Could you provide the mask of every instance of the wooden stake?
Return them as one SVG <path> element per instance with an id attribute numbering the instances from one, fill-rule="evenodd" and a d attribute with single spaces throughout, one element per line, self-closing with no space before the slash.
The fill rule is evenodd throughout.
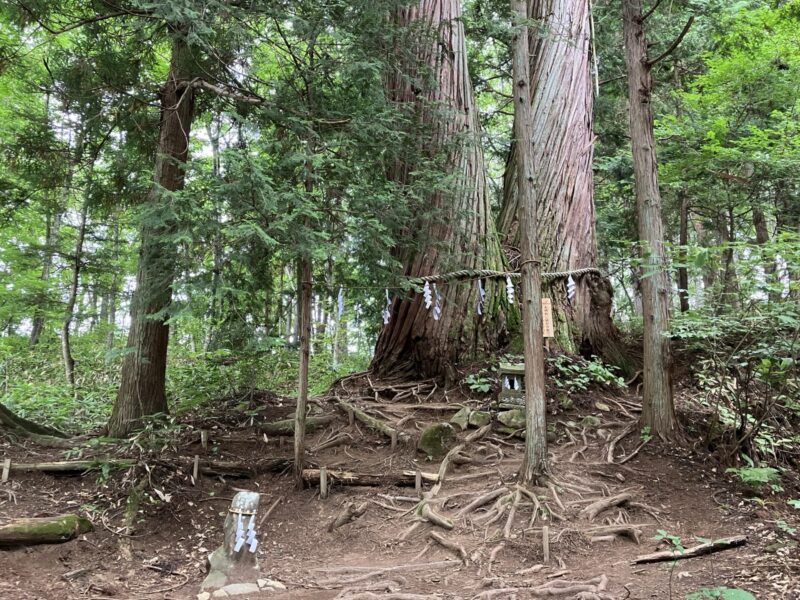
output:
<path id="1" fill-rule="evenodd" d="M 201 446 L 205 452 L 208 448 L 208 431 L 206 430 L 201 430 L 200 433 Z"/>
<path id="2" fill-rule="evenodd" d="M 323 466 L 320 469 L 320 480 L 320 498 L 324 500 L 328 497 L 328 487 L 327 468 Z"/>
<path id="3" fill-rule="evenodd" d="M 393 431 L 390 436 L 391 444 L 391 450 L 395 450 L 397 445 L 398 437 L 397 432 Z"/>
<path id="4" fill-rule="evenodd" d="M 421 471 L 417 468 L 415 475 L 415 488 L 418 498 L 422 499 L 422 476 Z"/>
<path id="5" fill-rule="evenodd" d="M 3 461 L 2 476 L 1 482 L 4 483 L 8 482 L 11 466 L 11 458 L 7 458 Z"/>
<path id="6" fill-rule="evenodd" d="M 194 455 L 193 472 L 193 485 L 197 486 L 199 479 L 199 455 Z"/>
<path id="7" fill-rule="evenodd" d="M 543 560 L 544 564 L 549 564 L 550 560 L 549 535 L 549 526 L 542 526 L 542 536 L 543 556 Z"/>
<path id="8" fill-rule="evenodd" d="M 352 410 L 348 410 L 347 412 L 348 416 L 348 420 L 349 426 L 353 426 L 355 421 L 355 415 L 353 411 Z"/>

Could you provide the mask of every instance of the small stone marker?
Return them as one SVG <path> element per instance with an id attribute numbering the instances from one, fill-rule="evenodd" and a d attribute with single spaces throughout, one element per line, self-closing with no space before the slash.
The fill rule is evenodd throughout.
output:
<path id="1" fill-rule="evenodd" d="M 10 474 L 11 462 L 10 458 L 6 458 L 3 462 L 2 473 L 2 480 L 1 478 L 2 483 L 7 483 Z"/>
<path id="2" fill-rule="evenodd" d="M 256 553 L 258 542 L 255 529 L 255 517 L 261 495 L 255 492 L 239 492 L 234 497 L 224 523 L 224 538 L 223 545 L 215 550 L 209 557 L 210 570 L 200 590 L 216 590 L 224 588 L 230 583 L 235 583 L 256 581 L 259 574 Z"/>

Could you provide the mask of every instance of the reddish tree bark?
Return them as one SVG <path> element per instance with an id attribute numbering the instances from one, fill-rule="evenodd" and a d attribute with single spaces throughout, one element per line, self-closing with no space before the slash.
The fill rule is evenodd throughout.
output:
<path id="1" fill-rule="evenodd" d="M 426 125 L 426 138 L 419 143 L 418 152 L 430 158 L 445 154 L 446 169 L 455 182 L 451 193 L 433 191 L 427 198 L 429 209 L 417 225 L 424 233 L 422 247 L 397 255 L 404 266 L 404 276 L 416 277 L 462 269 L 502 269 L 503 259 L 490 211 L 478 119 L 469 76 L 460 2 L 456 0 L 421 0 L 397 10 L 394 17 L 397 24 L 416 34 L 412 48 L 413 64 L 406 64 L 406 73 L 394 73 L 387 78 L 387 93 L 393 102 L 413 105 L 416 121 Z M 378 373 L 411 376 L 454 376 L 454 368 L 460 360 L 496 343 L 504 328 L 498 301 L 504 285 L 486 280 L 486 305 L 482 319 L 476 315 L 477 285 L 459 284 L 438 286 L 443 297 L 441 318 L 437 321 L 425 307 L 420 293 L 395 298 L 391 307 L 391 320 L 379 335 L 372 366 Z M 416 163 L 400 162 L 391 169 L 390 178 L 402 184 L 411 183 Z"/>
<path id="2" fill-rule="evenodd" d="M 528 0 L 528 16 L 540 25 L 531 33 L 531 75 L 533 118 L 533 157 L 537 178 L 537 237 L 543 272 L 565 271 L 597 266 L 592 166 L 593 148 L 592 116 L 593 94 L 590 61 L 591 26 L 588 0 Z M 543 292 L 553 298 L 557 321 L 557 343 L 563 350 L 599 355 L 629 371 L 628 359 L 611 318 L 613 292 L 609 281 L 594 274 L 576 277 L 576 296 L 571 302 L 567 301 L 566 280 L 560 279 L 550 283 Z M 517 165 L 519 160 L 516 142 L 509 153 L 504 180 L 504 201 L 498 220 L 498 228 L 506 245 L 513 248 L 520 244 Z"/>

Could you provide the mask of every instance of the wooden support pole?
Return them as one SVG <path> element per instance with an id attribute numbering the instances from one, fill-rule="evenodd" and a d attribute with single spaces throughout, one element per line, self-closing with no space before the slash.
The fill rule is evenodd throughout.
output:
<path id="1" fill-rule="evenodd" d="M 549 535 L 549 526 L 546 525 L 542 527 L 542 538 L 543 556 L 543 560 L 544 564 L 549 564 L 550 560 Z"/>
<path id="2" fill-rule="evenodd" d="M 328 495 L 328 485 L 327 468 L 322 466 L 319 471 L 320 495 L 321 500 L 327 499 Z"/>
<path id="3" fill-rule="evenodd" d="M 198 485 L 199 475 L 200 459 L 199 455 L 194 455 L 193 472 L 193 485 Z"/>
<path id="4" fill-rule="evenodd" d="M 4 483 L 8 482 L 11 466 L 11 458 L 7 458 L 3 461 L 2 476 L 1 482 Z"/>
<path id="5" fill-rule="evenodd" d="M 200 433 L 201 447 L 205 452 L 208 448 L 208 431 L 206 430 L 201 430 Z"/>

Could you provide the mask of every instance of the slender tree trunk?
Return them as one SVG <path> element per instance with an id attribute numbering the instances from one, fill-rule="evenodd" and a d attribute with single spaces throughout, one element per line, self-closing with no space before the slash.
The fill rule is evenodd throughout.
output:
<path id="1" fill-rule="evenodd" d="M 517 150 L 517 184 L 520 237 L 523 340 L 524 341 L 526 428 L 525 455 L 520 471 L 521 480 L 526 485 L 533 485 L 547 470 L 546 409 L 543 330 L 541 301 L 542 297 L 539 256 L 537 245 L 537 204 L 540 187 L 544 183 L 534 161 L 533 111 L 531 103 L 529 45 L 526 4 L 525 0 L 511 0 L 512 17 L 517 22 L 512 41 L 512 54 L 514 109 L 514 138 Z"/>
<path id="2" fill-rule="evenodd" d="M 117 306 L 119 291 L 119 267 L 120 245 L 120 230 L 119 215 L 115 215 L 113 223 L 113 241 L 112 254 L 114 262 L 111 285 L 108 295 L 108 319 L 109 329 L 106 340 L 106 351 L 110 353 L 113 349 L 116 327 Z"/>
<path id="3" fill-rule="evenodd" d="M 312 265 L 309 257 L 304 257 L 298 261 L 298 292 L 299 296 L 297 320 L 299 324 L 299 380 L 294 432 L 294 472 L 298 486 L 302 486 L 302 471 L 304 467 L 305 451 L 305 426 L 309 384 L 308 379 L 310 358 L 312 297 Z"/>
<path id="4" fill-rule="evenodd" d="M 80 281 L 88 211 L 89 197 L 89 191 L 82 205 L 74 251 L 72 275 L 61 333 L 62 356 L 67 384 L 75 387 L 75 362 L 72 356 L 70 334 L 71 325 L 75 315 L 75 309 Z"/>
<path id="5" fill-rule="evenodd" d="M 167 412 L 165 381 L 169 329 L 163 312 L 169 307 L 176 262 L 174 243 L 164 239 L 175 227 L 167 217 L 155 225 L 150 217 L 142 226 L 136 290 L 131 309 L 131 327 L 128 339 L 128 352 L 123 361 L 120 387 L 109 423 L 109 435 L 118 437 L 127 435 L 143 416 Z M 190 61 L 190 50 L 185 39 L 177 33 L 173 36 L 172 59 L 168 76 L 161 93 L 161 113 L 160 134 L 155 166 L 155 180 L 146 202 L 146 208 L 158 213 L 164 202 L 163 190 L 173 192 L 183 189 L 190 131 L 194 107 L 193 90 L 188 84 L 192 74 L 185 71 Z"/>
<path id="6" fill-rule="evenodd" d="M 589 0 L 528 0 L 528 16 L 539 25 L 531 34 L 531 77 L 533 113 L 533 150 L 537 173 L 537 236 L 543 271 L 564 271 L 597 266 L 592 168 L 593 142 L 592 120 L 593 94 L 590 61 L 591 30 Z M 543 292 L 552 298 L 557 324 L 556 341 L 562 349 L 588 355 L 597 354 L 629 371 L 631 367 L 611 317 L 613 292 L 609 281 L 594 274 L 575 277 L 576 293 L 571 302 L 567 297 L 567 280 L 561 279 L 551 282 Z M 504 177 L 504 198 L 498 221 L 498 229 L 507 248 L 514 249 L 520 243 L 518 178 L 517 171 L 519 160 L 517 143 L 512 143 Z"/>
<path id="7" fill-rule="evenodd" d="M 671 353 L 669 333 L 669 304 L 670 290 L 661 211 L 661 199 L 658 185 L 657 164 L 651 105 L 652 82 L 647 53 L 647 42 L 643 26 L 640 0 L 622 0 L 623 23 L 630 106 L 630 124 L 639 235 L 645 266 L 645 274 L 641 281 L 644 328 L 643 407 L 641 423 L 655 435 L 665 438 L 672 437 L 677 426 L 674 407 L 671 372 Z"/>
<path id="8" fill-rule="evenodd" d="M 773 301 L 779 299 L 779 294 L 777 291 L 778 282 L 776 277 L 777 265 L 775 256 L 772 252 L 768 252 L 763 258 L 764 280 L 769 299 Z M 761 207 L 757 205 L 753 205 L 752 210 L 752 220 L 756 235 L 756 243 L 763 247 L 770 243 L 770 236 L 765 215 Z"/>
<path id="9" fill-rule="evenodd" d="M 686 264 L 687 259 L 688 229 L 689 199 L 684 189 L 679 192 L 680 200 L 679 248 L 678 257 L 680 265 L 677 270 L 678 278 L 678 292 L 681 312 L 687 312 L 690 308 L 689 304 L 688 279 L 688 268 Z"/>
<path id="10" fill-rule="evenodd" d="M 431 158 L 446 153 L 447 176 L 453 180 L 448 193 L 433 191 L 426 199 L 429 210 L 406 232 L 409 239 L 418 236 L 419 246 L 395 255 L 404 266 L 404 276 L 414 277 L 465 269 L 503 269 L 503 257 L 492 219 L 486 186 L 484 161 L 480 143 L 480 129 L 469 76 L 460 2 L 456 0 L 419 0 L 396 10 L 395 22 L 422 35 L 414 40 L 412 47 L 417 63 L 407 66 L 408 73 L 390 75 L 387 82 L 387 92 L 392 101 L 412 107 L 416 113 L 415 121 L 428 125 L 419 152 Z M 500 304 L 504 285 L 488 280 L 485 284 L 486 300 L 482 316 L 477 315 L 478 284 L 439 285 L 438 290 L 442 297 L 440 319 L 434 320 L 431 310 L 425 309 L 421 293 L 394 297 L 390 312 L 390 321 L 382 330 L 376 345 L 372 368 L 379 373 L 409 376 L 455 377 L 459 360 L 503 343 L 506 316 Z M 416 165 L 407 160 L 393 166 L 389 177 L 401 184 L 410 184 Z"/>
<path id="11" fill-rule="evenodd" d="M 724 304 L 733 308 L 738 308 L 740 304 L 739 299 L 739 287 L 735 264 L 735 253 L 733 245 L 735 238 L 735 223 L 733 207 L 728 207 L 727 214 L 720 218 L 718 222 L 718 228 L 720 240 L 724 247 L 722 255 L 722 270 L 721 274 L 723 286 L 721 299 Z"/>
<path id="12" fill-rule="evenodd" d="M 45 248 L 43 262 L 41 279 L 46 285 L 49 281 L 52 268 L 54 255 L 61 223 L 61 215 L 57 209 L 46 219 L 46 225 Z M 45 318 L 45 307 L 47 294 L 44 291 L 37 300 L 37 307 L 34 314 L 29 342 L 31 348 L 37 345 L 40 339 L 44 328 Z"/>

